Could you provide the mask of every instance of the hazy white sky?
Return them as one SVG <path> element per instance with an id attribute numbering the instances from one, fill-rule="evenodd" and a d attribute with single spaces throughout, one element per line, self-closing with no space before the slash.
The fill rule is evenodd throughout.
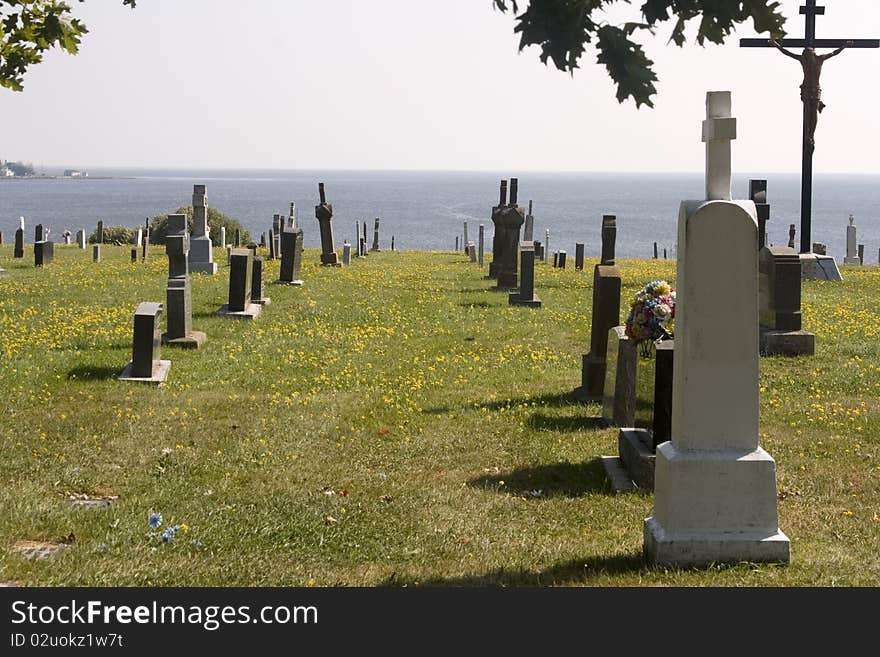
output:
<path id="1" fill-rule="evenodd" d="M 0 89 L 0 158 L 72 167 L 107 166 L 333 169 L 425 169 L 525 171 L 700 171 L 704 165 L 700 128 L 707 90 L 731 90 L 740 134 L 734 146 L 734 169 L 752 174 L 799 171 L 801 123 L 799 88 L 802 76 L 798 63 L 770 49 L 739 49 L 738 38 L 756 36 L 749 23 L 725 46 L 667 45 L 671 21 L 644 42 L 660 78 L 655 110 L 617 103 L 610 80 L 590 49 L 573 77 L 540 64 L 537 47 L 518 53 L 513 17 L 493 11 L 490 0 L 141 0 L 133 12 L 116 0 L 91 0 L 73 7 L 90 28 L 77 57 L 53 52 L 27 74 L 22 94 Z M 873 113 L 880 103 L 877 74 L 880 50 L 851 50 L 825 64 L 822 79 L 824 110 L 817 133 L 815 172 L 880 173 L 880 134 Z M 819 38 L 880 38 L 880 3 L 875 0 L 826 0 L 827 14 L 816 21 Z M 781 0 L 791 37 L 803 36 L 802 0 Z"/>

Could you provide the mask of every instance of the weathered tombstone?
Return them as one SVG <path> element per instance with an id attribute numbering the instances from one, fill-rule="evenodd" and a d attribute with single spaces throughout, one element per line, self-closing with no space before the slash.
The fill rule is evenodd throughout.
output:
<path id="1" fill-rule="evenodd" d="M 44 228 L 42 224 L 37 224 L 35 227 L 35 234 L 34 243 L 44 241 L 46 237 Z"/>
<path id="2" fill-rule="evenodd" d="M 759 298 L 760 352 L 764 355 L 815 355 L 815 335 L 802 330 L 801 297 L 802 266 L 800 257 L 794 249 L 785 247 L 765 247 L 759 251 Z"/>
<path id="3" fill-rule="evenodd" d="M 489 265 L 489 272 L 487 278 L 497 278 L 500 265 L 500 247 L 499 247 L 501 231 L 500 230 L 500 223 L 501 217 L 507 205 L 507 180 L 500 180 L 499 204 L 491 209 L 491 217 L 494 227 L 492 250 L 492 254 L 493 258 Z"/>
<path id="4" fill-rule="evenodd" d="M 367 233 L 367 224 L 365 220 L 364 220 L 362 224 L 363 230 L 364 249 L 364 253 L 365 257 L 367 255 L 366 246 L 368 242 Z"/>
<path id="5" fill-rule="evenodd" d="M 229 292 L 228 303 L 221 307 L 217 312 L 221 317 L 254 320 L 260 313 L 262 306 L 251 302 L 252 287 L 253 253 L 250 249 L 233 249 L 230 258 Z"/>
<path id="6" fill-rule="evenodd" d="M 3 233 L 4 232 L 0 231 L 0 245 L 3 245 Z"/>
<path id="7" fill-rule="evenodd" d="M 65 230 L 62 234 L 64 241 L 65 245 L 70 245 L 71 243 L 71 234 L 69 230 Z M 2 232 L 0 232 L 0 244 L 2 244 Z"/>
<path id="8" fill-rule="evenodd" d="M 103 244 L 104 238 L 103 221 L 99 220 L 97 223 L 97 229 L 96 240 L 97 244 Z"/>
<path id="9" fill-rule="evenodd" d="M 167 329 L 161 336 L 162 343 L 188 348 L 198 348 L 206 339 L 205 333 L 192 330 L 192 303 L 188 261 L 190 246 L 190 241 L 187 229 L 187 218 L 185 214 L 170 214 L 167 219 L 166 254 L 168 258 L 168 277 L 166 291 Z"/>
<path id="10" fill-rule="evenodd" d="M 143 228 L 139 226 L 135 236 L 135 240 L 134 244 L 137 249 L 141 248 L 143 240 Z"/>
<path id="11" fill-rule="evenodd" d="M 467 253 L 468 253 L 471 263 L 476 263 L 477 261 L 476 249 L 475 245 L 471 242 L 472 243 L 468 243 Z"/>
<path id="12" fill-rule="evenodd" d="M 232 245 L 228 244 L 226 247 L 226 262 L 227 266 L 229 266 L 231 262 Z"/>
<path id="13" fill-rule="evenodd" d="M 789 233 L 789 237 L 788 248 L 794 248 L 795 244 L 795 240 L 796 230 L 795 224 L 790 224 Z"/>
<path id="14" fill-rule="evenodd" d="M 655 241 L 653 244 L 653 259 L 658 259 L 658 243 Z"/>
<path id="15" fill-rule="evenodd" d="M 264 296 L 264 258 L 260 256 L 256 256 L 253 250 L 254 255 L 252 261 L 251 284 L 251 303 L 264 306 L 271 304 L 271 298 Z"/>
<path id="16" fill-rule="evenodd" d="M 270 240 L 272 244 L 271 250 L 273 259 L 280 258 L 281 254 L 280 241 L 281 237 L 280 234 L 283 227 L 280 215 L 276 213 L 273 217 L 273 224 L 272 229 L 270 232 Z"/>
<path id="17" fill-rule="evenodd" d="M 132 263 L 137 263 L 138 261 L 138 248 L 136 247 L 132 247 L 130 251 L 130 259 Z"/>
<path id="18" fill-rule="evenodd" d="M 272 261 L 276 259 L 276 255 L 275 246 L 276 241 L 274 237 L 273 229 L 269 229 L 269 257 Z"/>
<path id="19" fill-rule="evenodd" d="M 350 266 L 351 260 L 351 244 L 346 240 L 343 245 L 343 266 Z"/>
<path id="20" fill-rule="evenodd" d="M 455 245 L 454 249 L 456 253 L 457 252 L 459 251 L 459 236 L 456 236 L 455 241 Z"/>
<path id="21" fill-rule="evenodd" d="M 54 243 L 47 240 L 42 240 L 34 243 L 34 250 L 35 266 L 39 267 L 48 266 L 54 260 Z"/>
<path id="22" fill-rule="evenodd" d="M 134 317 L 132 360 L 128 363 L 119 377 L 120 381 L 149 383 L 158 384 L 166 379 L 171 366 L 171 360 L 161 360 L 161 318 L 163 311 L 162 303 L 150 302 L 141 302 L 137 307 Z"/>
<path id="23" fill-rule="evenodd" d="M 529 307 L 541 307 L 541 300 L 535 295 L 534 288 L 534 279 L 535 259 L 534 244 L 530 241 L 523 241 L 520 246 L 521 265 L 520 266 L 520 281 L 519 290 L 515 292 L 511 292 L 508 297 L 509 305 L 519 305 Z"/>
<path id="24" fill-rule="evenodd" d="M 199 272 L 214 275 L 217 271 L 217 264 L 213 262 L 212 245 L 209 235 L 209 229 L 207 221 L 208 214 L 206 184 L 195 184 L 193 188 L 192 205 L 193 205 L 192 232 L 190 243 L 189 272 Z"/>
<path id="25" fill-rule="evenodd" d="M 267 243 L 266 242 L 266 232 L 262 230 L 260 237 L 260 241 L 259 246 L 262 248 L 266 248 Z"/>
<path id="26" fill-rule="evenodd" d="M 550 230 L 545 228 L 545 238 L 543 246 L 544 258 L 545 264 L 549 262 L 548 258 L 550 253 Z"/>
<path id="27" fill-rule="evenodd" d="M 464 220 L 463 225 L 464 230 L 463 233 L 463 238 L 464 250 L 466 256 L 468 253 L 468 246 L 470 243 L 468 239 L 468 222 Z"/>
<path id="28" fill-rule="evenodd" d="M 499 214 L 496 226 L 496 232 L 499 236 L 498 246 L 499 250 L 497 261 L 493 260 L 493 264 L 497 263 L 496 274 L 498 282 L 494 289 L 501 291 L 511 290 L 518 287 L 517 277 L 518 271 L 518 257 L 520 241 L 520 230 L 524 221 L 525 213 L 523 208 L 517 205 L 518 178 L 510 178 L 510 202 Z"/>
<path id="29" fill-rule="evenodd" d="M 290 201 L 289 205 L 288 228 L 297 228 L 296 211 L 296 205 L 294 201 Z"/>
<path id="30" fill-rule="evenodd" d="M 576 243 L 575 262 L 575 270 L 583 270 L 584 264 L 584 243 Z"/>
<path id="31" fill-rule="evenodd" d="M 823 243 L 819 242 L 813 242 L 812 247 L 812 252 L 818 255 L 827 255 L 827 245 Z"/>
<path id="32" fill-rule="evenodd" d="M 233 244 L 234 248 L 240 248 L 241 246 L 241 238 L 240 229 L 236 228 L 234 232 L 234 239 Z"/>
<path id="33" fill-rule="evenodd" d="M 15 239 L 13 255 L 14 258 L 24 258 L 24 233 L 23 229 L 19 227 L 15 232 Z"/>
<path id="34" fill-rule="evenodd" d="M 664 247 L 663 252 L 663 259 L 666 260 L 667 258 L 667 251 L 666 247 Z"/>
<path id="35" fill-rule="evenodd" d="M 364 238 L 359 236 L 358 239 L 358 258 L 364 258 L 367 256 L 366 249 L 366 244 Z"/>
<path id="36" fill-rule="evenodd" d="M 376 217 L 374 223 L 374 230 L 373 243 L 371 249 L 373 251 L 380 251 L 379 242 L 379 217 Z"/>
<path id="37" fill-rule="evenodd" d="M 530 199 L 529 202 L 528 211 L 525 218 L 523 232 L 523 241 L 533 242 L 534 218 L 532 214 L 533 203 Z"/>
<path id="38" fill-rule="evenodd" d="M 558 268 L 559 264 L 559 253 L 558 251 L 553 253 L 553 268 Z"/>
<path id="39" fill-rule="evenodd" d="M 223 249 L 227 248 L 226 247 L 226 228 L 227 227 L 223 226 L 220 229 L 220 247 Z"/>
<path id="40" fill-rule="evenodd" d="M 391 242 L 391 251 L 394 251 L 395 249 L 395 237 L 392 233 Z"/>
<path id="41" fill-rule="evenodd" d="M 676 334 L 671 441 L 659 445 L 656 452 L 654 514 L 644 522 L 644 552 L 650 562 L 663 565 L 692 566 L 732 562 L 790 561 L 790 540 L 779 530 L 774 459 L 759 446 L 757 262 L 758 224 L 753 201 L 730 201 L 730 146 L 736 134 L 735 119 L 731 118 L 730 92 L 712 92 L 707 95 L 707 118 L 703 125 L 703 140 L 706 144 L 706 201 L 682 201 L 678 226 Z M 718 244 L 724 244 L 724 258 L 718 258 Z"/>
<path id="42" fill-rule="evenodd" d="M 583 402 L 598 401 L 603 398 L 606 378 L 606 355 L 609 332 L 620 323 L 621 271 L 615 264 L 616 228 L 616 215 L 603 215 L 601 232 L 602 243 L 600 264 L 594 265 L 591 317 L 590 351 L 582 356 L 582 376 L 581 385 L 573 391 L 574 399 Z"/>
<path id="43" fill-rule="evenodd" d="M 861 263 L 858 257 L 857 250 L 857 240 L 856 227 L 854 224 L 854 218 L 851 213 L 849 216 L 849 224 L 846 228 L 846 255 L 843 261 L 843 264 L 848 265 L 860 265 Z"/>
<path id="44" fill-rule="evenodd" d="M 315 207 L 316 218 L 318 219 L 319 223 L 322 250 L 321 259 L 321 264 L 325 266 L 339 266 L 338 257 L 334 248 L 332 226 L 333 209 L 331 204 L 326 202 L 324 184 L 322 181 L 319 185 L 320 204 Z M 366 233 L 366 227 L 363 232 Z"/>
<path id="45" fill-rule="evenodd" d="M 625 326 L 615 326 L 607 332 L 606 343 L 607 369 L 603 387 L 602 419 L 607 426 L 632 427 L 635 423 L 636 377 L 638 356 L 636 343 L 625 335 Z"/>
<path id="46" fill-rule="evenodd" d="M 536 262 L 544 262 L 544 249 L 543 244 L 539 241 L 534 241 L 535 252 L 535 256 Z"/>
<path id="47" fill-rule="evenodd" d="M 98 243 L 93 245 L 93 262 L 99 262 L 101 259 L 101 245 L 102 244 Z"/>
<path id="48" fill-rule="evenodd" d="M 148 256 L 148 248 L 150 241 L 150 229 L 146 227 L 144 235 L 144 239 L 142 247 L 142 260 L 146 263 Z"/>
<path id="49" fill-rule="evenodd" d="M 758 245 L 759 250 L 767 246 L 767 230 L 766 225 L 770 217 L 770 207 L 768 203 L 767 188 L 767 179 L 749 179 L 749 197 L 755 204 L 758 221 L 758 236 L 759 240 Z"/>
<path id="50" fill-rule="evenodd" d="M 559 251 L 558 255 L 559 261 L 558 259 L 558 264 L 559 268 L 566 269 L 566 260 L 567 256 L 566 251 L 562 250 L 564 251 Z"/>
<path id="51" fill-rule="evenodd" d="M 864 264 L 864 244 L 859 244 L 858 247 L 858 254 L 859 264 L 862 265 Z"/>
<path id="52" fill-rule="evenodd" d="M 303 245 L 303 231 L 300 227 L 296 229 L 283 229 L 281 236 L 281 265 L 279 271 L 279 278 L 275 283 L 298 286 L 304 285 L 301 275 Z"/>
<path id="53" fill-rule="evenodd" d="M 478 231 L 478 264 L 481 269 L 484 265 L 484 224 L 480 223 Z"/>

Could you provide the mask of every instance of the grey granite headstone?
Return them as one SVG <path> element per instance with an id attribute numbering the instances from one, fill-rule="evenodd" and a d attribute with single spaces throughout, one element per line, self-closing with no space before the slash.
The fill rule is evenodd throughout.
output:
<path id="1" fill-rule="evenodd" d="M 99 262 L 101 259 L 101 244 L 99 243 L 93 245 L 93 262 Z"/>
<path id="2" fill-rule="evenodd" d="M 276 241 L 274 235 L 274 229 L 269 229 L 269 257 L 272 261 L 276 259 L 276 252 L 275 247 Z"/>
<path id="3" fill-rule="evenodd" d="M 534 288 L 535 254 L 534 243 L 530 241 L 523 241 L 520 246 L 521 265 L 520 268 L 520 281 L 519 290 L 509 294 L 508 299 L 510 305 L 519 305 L 529 307 L 541 307 L 541 300 L 535 295 Z"/>
<path id="4" fill-rule="evenodd" d="M 802 264 L 800 256 L 793 248 L 779 247 L 765 247 L 759 251 L 759 275 L 758 280 L 760 335 L 760 352 L 765 355 L 813 355 L 815 351 L 815 335 L 802 330 L 801 297 Z"/>
<path id="5" fill-rule="evenodd" d="M 217 264 L 213 261 L 212 244 L 209 235 L 209 229 L 207 221 L 208 211 L 206 185 L 202 184 L 194 184 L 193 189 L 192 203 L 193 207 L 193 226 L 190 244 L 189 267 L 190 272 L 199 272 L 214 275 L 217 271 Z"/>
<path id="6" fill-rule="evenodd" d="M 508 184 L 507 180 L 500 180 L 499 204 L 491 209 L 491 219 L 494 225 L 494 229 L 492 247 L 492 254 L 493 258 L 489 265 L 489 273 L 487 278 L 497 278 L 500 265 L 500 251 L 501 231 L 500 224 L 502 215 L 507 207 L 507 198 Z"/>
<path id="7" fill-rule="evenodd" d="M 315 208 L 316 217 L 319 223 L 322 253 L 321 254 L 321 264 L 327 266 L 340 266 L 334 245 L 332 224 L 333 212 L 333 208 L 331 204 L 326 201 L 325 191 L 323 181 L 319 185 L 319 191 L 320 203 Z M 366 233 L 366 227 L 363 232 Z"/>
<path id="8" fill-rule="evenodd" d="M 484 265 L 484 224 L 479 224 L 478 239 L 478 264 L 481 269 Z"/>
<path id="9" fill-rule="evenodd" d="M 241 236 L 240 229 L 236 228 L 234 232 L 234 240 L 233 244 L 234 248 L 240 248 L 241 246 Z"/>
<path id="10" fill-rule="evenodd" d="M 157 384 L 165 380 L 171 365 L 170 361 L 161 359 L 160 349 L 161 341 L 161 319 L 163 311 L 162 303 L 150 302 L 142 302 L 137 307 L 134 318 L 132 359 L 120 375 L 119 380 Z"/>
<path id="11" fill-rule="evenodd" d="M 221 227 L 220 230 L 220 247 L 224 249 L 226 248 L 226 227 Z"/>
<path id="12" fill-rule="evenodd" d="M 45 241 L 46 237 L 44 228 L 42 224 L 37 224 L 35 227 L 35 234 L 34 243 L 38 242 Z"/>
<path id="13" fill-rule="evenodd" d="M 167 330 L 162 336 L 162 343 L 189 348 L 198 348 L 206 339 L 206 335 L 202 332 L 192 330 L 192 305 L 188 258 L 190 247 L 189 236 L 187 232 L 187 218 L 185 214 L 170 214 L 168 218 L 168 230 L 166 240 L 166 254 L 168 258 L 168 277 L 166 290 Z"/>
<path id="14" fill-rule="evenodd" d="M 99 220 L 97 223 L 97 229 L 96 242 L 99 244 L 103 244 L 104 240 L 103 220 Z"/>
<path id="15" fill-rule="evenodd" d="M 300 227 L 296 229 L 284 229 L 281 234 L 281 265 L 277 284 L 300 285 L 304 284 L 301 278 L 302 257 L 303 249 L 303 231 Z"/>
<path id="16" fill-rule="evenodd" d="M 590 351 L 582 357 L 582 385 L 573 391 L 573 396 L 579 401 L 584 402 L 597 401 L 603 397 L 606 378 L 606 359 L 607 339 L 612 328 L 620 323 L 621 271 L 615 264 L 616 220 L 615 215 L 604 215 L 602 226 L 602 261 L 594 267 L 592 298 Z"/>
<path id="17" fill-rule="evenodd" d="M 558 251 L 558 267 L 564 269 L 566 268 L 566 258 L 567 256 L 566 251 Z"/>
<path id="18" fill-rule="evenodd" d="M 770 217 L 770 207 L 768 203 L 767 190 L 767 180 L 763 179 L 751 179 L 749 182 L 749 199 L 755 203 L 758 221 L 758 249 L 760 250 L 767 245 L 767 231 L 766 224 Z"/>
<path id="19" fill-rule="evenodd" d="M 254 255 L 252 262 L 251 289 L 251 302 L 255 304 L 268 305 L 272 300 L 268 297 L 264 296 L 264 279 L 263 275 L 264 267 L 264 257 Z"/>
<path id="20" fill-rule="evenodd" d="M 472 242 L 467 244 L 467 251 L 471 263 L 477 263 L 476 247 Z"/>
<path id="21" fill-rule="evenodd" d="M 813 242 L 812 247 L 812 252 L 818 255 L 827 255 L 827 245 L 823 243 L 819 242 Z"/>
<path id="22" fill-rule="evenodd" d="M 530 199 L 529 202 L 528 211 L 525 218 L 523 232 L 523 241 L 533 241 L 534 218 L 532 214 L 533 203 Z"/>
<path id="23" fill-rule="evenodd" d="M 76 238 L 79 248 L 84 250 L 86 247 L 86 237 L 84 229 L 79 229 L 76 234 Z"/>
<path id="24" fill-rule="evenodd" d="M 635 424 L 636 374 L 638 353 L 636 343 L 627 337 L 623 326 L 612 327 L 608 333 L 607 342 L 607 367 L 603 393 L 602 419 L 608 426 L 631 427 Z"/>
<path id="25" fill-rule="evenodd" d="M 346 240 L 343 245 L 343 266 L 349 266 L 351 262 L 351 244 Z"/>
<path id="26" fill-rule="evenodd" d="M 34 248 L 35 266 L 40 267 L 50 265 L 54 258 L 54 242 L 43 240 L 34 243 Z"/>
<path id="27" fill-rule="evenodd" d="M 468 255 L 468 246 L 469 242 L 468 237 L 468 222 L 464 220 L 463 225 L 463 241 L 465 248 L 465 255 Z"/>
<path id="28" fill-rule="evenodd" d="M 380 220 L 379 217 L 376 217 L 374 223 L 374 230 L 373 243 L 371 249 L 373 251 L 380 251 L 379 242 L 379 224 Z"/>
<path id="29" fill-rule="evenodd" d="M 493 259 L 497 281 L 496 290 L 509 290 L 517 287 L 518 261 L 520 238 L 520 230 L 524 222 L 525 212 L 523 208 L 517 205 L 518 179 L 510 178 L 510 203 L 499 211 L 497 218 L 493 218 L 496 222 L 496 232 L 498 239 L 498 253 L 497 260 Z"/>

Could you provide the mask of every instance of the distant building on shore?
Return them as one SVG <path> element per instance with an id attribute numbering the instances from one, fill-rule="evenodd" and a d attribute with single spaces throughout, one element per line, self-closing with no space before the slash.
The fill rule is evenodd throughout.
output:
<path id="1" fill-rule="evenodd" d="M 64 177 L 79 178 L 84 177 L 88 177 L 88 173 L 83 171 L 71 169 L 66 169 L 63 174 Z"/>
<path id="2" fill-rule="evenodd" d="M 14 177 L 15 174 L 14 171 L 7 166 L 3 164 L 0 168 L 0 177 Z"/>

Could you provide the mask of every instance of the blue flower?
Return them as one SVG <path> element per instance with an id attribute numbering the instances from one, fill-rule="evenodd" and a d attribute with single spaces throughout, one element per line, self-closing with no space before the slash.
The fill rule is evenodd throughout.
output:
<path id="1" fill-rule="evenodd" d="M 156 529 L 162 524 L 162 518 L 161 514 L 157 513 L 152 513 L 149 517 L 148 523 L 151 528 Z"/>
<path id="2" fill-rule="evenodd" d="M 174 539 L 176 533 L 174 527 L 170 527 L 163 531 L 160 537 L 161 541 L 165 543 L 169 542 Z"/>

